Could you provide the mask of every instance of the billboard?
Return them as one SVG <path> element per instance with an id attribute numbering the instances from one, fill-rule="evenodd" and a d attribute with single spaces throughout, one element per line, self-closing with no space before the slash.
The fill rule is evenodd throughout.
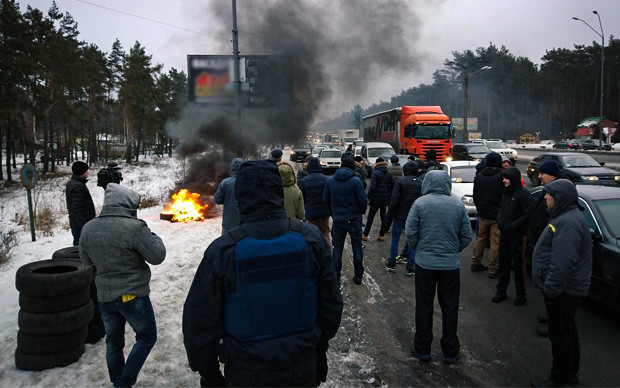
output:
<path id="1" fill-rule="evenodd" d="M 452 118 L 452 124 L 454 129 L 460 131 L 464 130 L 464 122 L 463 118 Z M 467 122 L 468 126 L 468 131 L 474 131 L 474 132 L 478 131 L 478 119 L 476 118 L 468 118 Z"/>
<path id="2" fill-rule="evenodd" d="M 287 108 L 293 106 L 293 93 L 292 70 L 287 57 L 262 55 L 253 55 L 251 56 L 240 56 L 239 61 L 241 90 L 240 99 L 241 106 L 247 108 Z M 232 55 L 188 55 L 188 98 L 191 103 L 218 105 L 233 105 L 235 92 L 234 85 L 234 64 Z"/>

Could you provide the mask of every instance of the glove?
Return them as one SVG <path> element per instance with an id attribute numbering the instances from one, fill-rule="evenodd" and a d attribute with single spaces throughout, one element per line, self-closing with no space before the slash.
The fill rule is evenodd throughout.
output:
<path id="1" fill-rule="evenodd" d="M 200 387 L 225 387 L 226 385 L 225 379 L 220 370 L 219 369 L 219 364 L 217 369 L 211 368 L 207 368 L 207 370 L 200 372 L 201 379 L 200 380 Z"/>
<path id="2" fill-rule="evenodd" d="M 328 369 L 327 358 L 325 352 L 317 352 L 316 376 L 316 387 L 320 386 L 321 382 L 325 382 L 327 377 Z"/>

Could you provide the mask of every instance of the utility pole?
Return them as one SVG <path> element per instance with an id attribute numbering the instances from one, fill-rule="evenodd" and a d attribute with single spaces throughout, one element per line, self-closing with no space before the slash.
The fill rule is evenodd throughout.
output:
<path id="1" fill-rule="evenodd" d="M 604 95 L 603 93 L 604 71 L 604 43 L 605 45 L 604 33 L 600 16 L 598 12 L 595 9 L 592 13 L 597 15 L 600 27 L 601 32 L 600 33 L 583 20 L 574 16 L 572 19 L 577 20 L 582 22 L 598 35 L 601 39 L 601 62 L 600 79 L 601 77 L 600 86 L 600 107 L 599 138 L 599 144 L 598 149 L 602 150 L 603 143 L 602 145 L 603 119 L 603 99 Z"/>
<path id="2" fill-rule="evenodd" d="M 460 63 L 454 61 L 450 61 L 446 63 L 449 65 L 457 65 L 463 69 L 464 77 L 464 109 L 463 138 L 463 142 L 469 142 L 468 131 L 468 123 L 469 99 L 468 90 L 469 80 L 469 76 L 477 73 L 481 71 L 491 69 L 491 66 L 485 66 L 471 73 L 467 73 L 467 67 Z"/>
<path id="3" fill-rule="evenodd" d="M 240 95 L 240 76 L 239 59 L 238 38 L 237 17 L 236 4 L 236 0 L 232 0 L 232 17 L 233 27 L 232 32 L 233 54 L 234 76 L 234 99 L 236 112 L 239 122 L 240 120 L 240 110 L 241 106 Z"/>

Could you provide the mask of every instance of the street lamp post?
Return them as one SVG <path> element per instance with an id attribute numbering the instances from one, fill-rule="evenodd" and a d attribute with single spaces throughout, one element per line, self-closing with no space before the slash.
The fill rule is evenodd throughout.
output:
<path id="1" fill-rule="evenodd" d="M 595 10 L 592 12 L 597 15 L 600 27 L 601 32 L 600 33 L 589 25 L 588 23 L 581 19 L 573 16 L 573 19 L 583 22 L 585 24 L 598 35 L 602 39 L 601 48 L 601 63 L 600 78 L 601 76 L 600 85 L 600 107 L 599 138 L 599 144 L 598 149 L 601 150 L 602 148 L 603 116 L 603 99 L 604 95 L 603 93 L 604 71 L 604 33 L 600 16 L 598 12 Z"/>
<path id="2" fill-rule="evenodd" d="M 450 65 L 457 65 L 463 69 L 464 77 L 464 106 L 463 141 L 465 142 L 469 141 L 468 134 L 468 118 L 469 102 L 468 89 L 469 81 L 469 77 L 481 71 L 491 69 L 491 66 L 485 66 L 471 73 L 467 73 L 467 67 L 459 62 L 451 61 L 447 63 Z"/>

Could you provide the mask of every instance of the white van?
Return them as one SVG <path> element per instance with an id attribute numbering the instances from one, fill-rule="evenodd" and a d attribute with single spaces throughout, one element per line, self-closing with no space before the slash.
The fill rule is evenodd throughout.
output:
<path id="1" fill-rule="evenodd" d="M 390 156 L 395 155 L 396 153 L 391 145 L 387 143 L 383 142 L 371 142 L 362 144 L 361 155 L 365 162 L 367 172 L 367 176 L 370 177 L 372 173 L 372 167 L 378 157 L 382 157 L 385 161 L 389 161 Z"/>

